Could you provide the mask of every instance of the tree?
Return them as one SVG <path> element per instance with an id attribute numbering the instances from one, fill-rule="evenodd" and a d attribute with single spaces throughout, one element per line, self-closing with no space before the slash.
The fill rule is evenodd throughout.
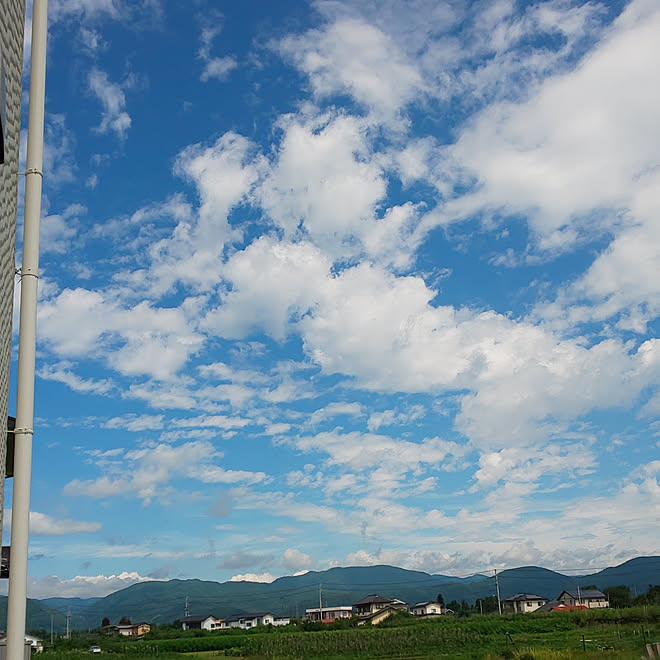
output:
<path id="1" fill-rule="evenodd" d="M 107 616 L 103 618 L 102 623 L 102 627 L 106 627 L 110 625 L 110 620 Z"/>
<path id="2" fill-rule="evenodd" d="M 125 616 L 123 616 L 119 621 L 119 625 L 131 625 L 131 622 L 129 618 Z"/>
<path id="3" fill-rule="evenodd" d="M 630 607 L 632 604 L 632 599 L 630 589 L 626 586 L 621 585 L 605 588 L 604 592 L 607 596 L 610 602 L 610 606 L 616 608 L 621 608 Z"/>
<path id="4" fill-rule="evenodd" d="M 497 596 L 491 595 L 481 599 L 477 599 L 475 604 L 476 608 L 484 613 L 498 612 L 499 610 L 497 599 Z"/>
<path id="5" fill-rule="evenodd" d="M 442 594 L 440 593 L 438 593 L 437 597 L 436 602 L 441 605 L 444 605 L 444 599 Z"/>
<path id="6" fill-rule="evenodd" d="M 660 585 L 650 585 L 647 594 L 647 599 L 649 604 L 660 604 Z"/>

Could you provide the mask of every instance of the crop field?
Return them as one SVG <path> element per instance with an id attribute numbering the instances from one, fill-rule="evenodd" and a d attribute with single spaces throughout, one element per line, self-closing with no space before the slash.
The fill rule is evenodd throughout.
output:
<path id="1" fill-rule="evenodd" d="M 443 617 L 421 621 L 409 615 L 398 615 L 377 628 L 333 627 L 294 625 L 278 628 L 264 628 L 247 631 L 191 631 L 187 633 L 172 631 L 157 631 L 143 640 L 131 641 L 109 638 L 100 640 L 104 656 L 119 660 L 154 658 L 169 660 L 188 658 L 312 659 L 371 658 L 486 660 L 555 660 L 608 658 L 619 660 L 640 660 L 646 643 L 660 641 L 660 606 L 622 610 L 498 616 Z M 93 657 L 86 649 L 55 648 L 40 655 L 45 660 L 78 660 Z"/>

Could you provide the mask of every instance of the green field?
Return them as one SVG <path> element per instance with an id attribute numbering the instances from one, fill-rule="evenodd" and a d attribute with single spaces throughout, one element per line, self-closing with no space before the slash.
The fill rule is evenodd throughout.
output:
<path id="1" fill-rule="evenodd" d="M 379 627 L 358 628 L 344 622 L 336 627 L 317 624 L 294 624 L 281 628 L 259 628 L 249 631 L 192 631 L 184 633 L 175 629 L 158 629 L 143 640 L 130 642 L 114 638 L 99 638 L 104 654 L 95 656 L 88 652 L 90 635 L 81 640 L 63 640 L 40 656 L 45 660 L 77 660 L 84 658 L 111 656 L 116 660 L 159 658 L 163 660 L 197 657 L 333 659 L 346 658 L 437 658 L 493 660 L 504 658 L 523 660 L 551 660 L 603 658 L 637 660 L 643 655 L 645 642 L 660 642 L 660 606 L 649 606 L 622 610 L 584 611 L 567 613 L 449 617 L 423 620 L 404 614 L 391 618 Z"/>

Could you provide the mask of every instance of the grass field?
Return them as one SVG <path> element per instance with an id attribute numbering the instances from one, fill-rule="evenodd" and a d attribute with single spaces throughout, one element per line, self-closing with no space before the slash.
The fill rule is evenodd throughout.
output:
<path id="1" fill-rule="evenodd" d="M 206 633 L 198 630 L 193 634 L 160 631 L 143 640 L 130 642 L 113 638 L 100 639 L 104 657 L 112 656 L 113 660 L 204 658 L 299 659 L 303 660 L 353 658 L 384 658 L 417 659 L 430 658 L 464 660 L 568 660 L 574 658 L 589 659 L 640 660 L 646 642 L 660 641 L 660 607 L 596 612 L 586 611 L 537 615 L 477 615 L 466 617 L 444 617 L 422 620 L 406 615 L 393 616 L 383 627 L 305 630 L 303 626 L 255 629 L 251 631 L 221 631 Z M 76 660 L 95 657 L 85 649 L 54 648 L 40 655 L 45 660 Z"/>

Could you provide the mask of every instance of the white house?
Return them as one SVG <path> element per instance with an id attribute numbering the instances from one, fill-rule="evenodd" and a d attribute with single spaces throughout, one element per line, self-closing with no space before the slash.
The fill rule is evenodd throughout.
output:
<path id="1" fill-rule="evenodd" d="M 525 613 L 533 612 L 546 604 L 547 599 L 534 594 L 524 593 L 520 593 L 510 598 L 501 600 L 502 612 Z"/>
<path id="2" fill-rule="evenodd" d="M 233 628 L 249 629 L 257 626 L 268 625 L 275 625 L 275 618 L 273 614 L 269 612 L 263 612 L 261 613 L 252 613 L 236 615 L 233 615 L 224 619 L 220 627 L 224 629 Z M 287 624 L 278 624 L 282 626 Z"/>
<path id="3" fill-rule="evenodd" d="M 215 616 L 208 614 L 209 615 L 188 616 L 181 620 L 183 630 L 197 629 L 214 630 L 221 628 L 222 620 L 215 617 Z"/>
<path id="4" fill-rule="evenodd" d="M 349 605 L 347 606 L 340 606 L 317 608 L 306 608 L 303 620 L 308 621 L 316 621 L 331 622 L 337 619 L 350 618 L 353 614 L 353 607 Z"/>
<path id="5" fill-rule="evenodd" d="M 41 653 L 44 649 L 43 640 L 37 637 L 27 634 L 26 633 L 25 638 L 26 643 L 29 642 L 32 648 L 32 653 Z"/>
<path id="6" fill-rule="evenodd" d="M 27 648 L 30 647 L 31 649 L 31 653 L 40 653 L 44 650 L 43 641 L 39 638 L 26 634 L 25 637 L 26 655 L 27 653 Z M 6 650 L 7 638 L 3 636 L 0 640 L 0 647 L 3 647 L 0 653 L 0 657 L 6 657 Z"/>
<path id="7" fill-rule="evenodd" d="M 291 618 L 287 616 L 275 616 L 272 625 L 275 626 L 282 626 L 289 625 L 291 621 Z"/>
<path id="8" fill-rule="evenodd" d="M 442 605 L 436 602 L 427 601 L 425 602 L 418 603 L 411 607 L 411 613 L 416 616 L 431 616 L 444 614 L 447 610 Z"/>

